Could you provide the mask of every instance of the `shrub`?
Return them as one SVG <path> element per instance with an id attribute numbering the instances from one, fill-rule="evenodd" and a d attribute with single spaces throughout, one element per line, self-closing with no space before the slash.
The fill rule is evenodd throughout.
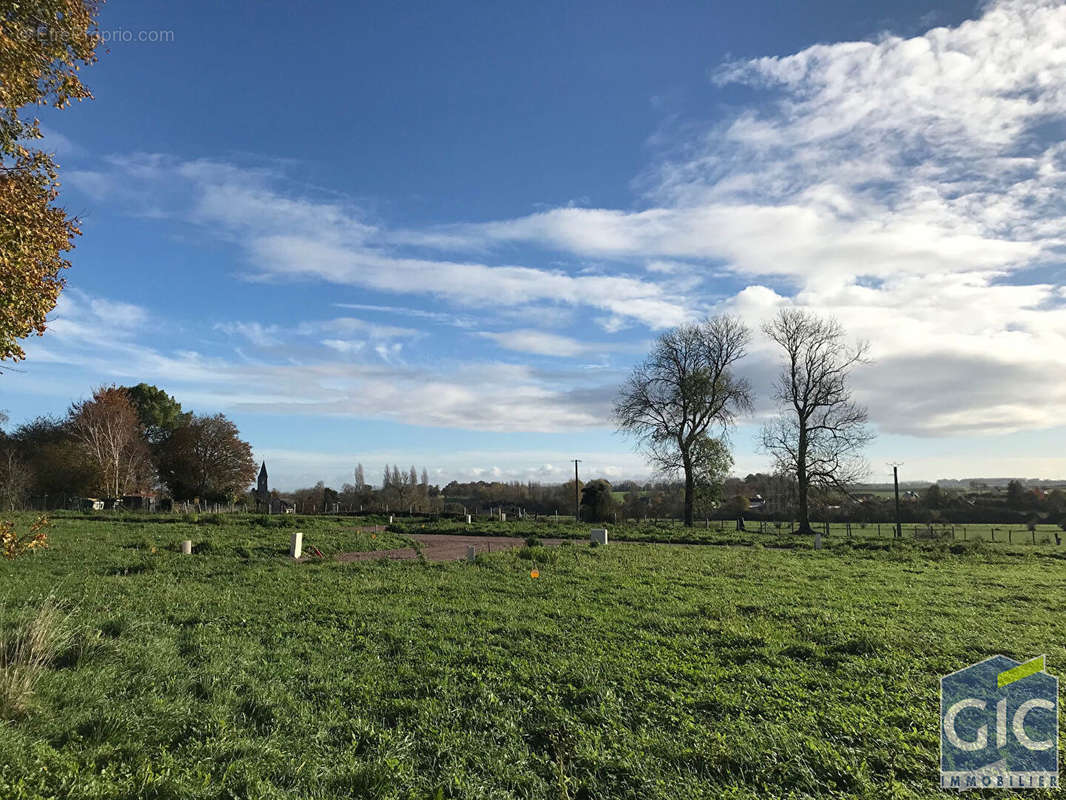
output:
<path id="1" fill-rule="evenodd" d="M 258 515 L 250 520 L 251 524 L 268 528 L 291 528 L 298 527 L 300 524 L 295 515 Z"/>
<path id="2" fill-rule="evenodd" d="M 6 558 L 12 560 L 32 550 L 47 547 L 47 537 L 43 529 L 50 525 L 46 516 L 40 516 L 30 527 L 27 533 L 21 535 L 16 531 L 13 523 L 5 520 L 0 520 L 0 553 Z"/>
<path id="3" fill-rule="evenodd" d="M 990 546 L 983 540 L 971 540 L 953 543 L 946 548 L 952 555 L 987 555 L 990 551 Z"/>
<path id="4" fill-rule="evenodd" d="M 74 639 L 69 614 L 65 614 L 54 597 L 49 597 L 31 614 L 0 634 L 0 718 L 10 719 L 24 715 L 30 710 L 36 685 L 42 673 L 59 655 L 70 647 Z"/>
<path id="5" fill-rule="evenodd" d="M 528 536 L 525 540 L 526 546 L 531 548 L 534 547 L 538 547 L 542 545 L 542 541 L 538 537 L 534 536 Z"/>
<path id="6" fill-rule="evenodd" d="M 541 546 L 527 546 L 521 548 L 516 551 L 518 558 L 529 561 L 541 563 L 555 563 L 558 557 L 558 553 L 554 550 Z"/>

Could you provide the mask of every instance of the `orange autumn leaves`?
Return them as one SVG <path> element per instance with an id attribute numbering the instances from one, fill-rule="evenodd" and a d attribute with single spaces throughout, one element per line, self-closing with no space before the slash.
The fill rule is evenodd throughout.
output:
<path id="1" fill-rule="evenodd" d="M 76 221 L 67 218 L 64 210 L 51 205 L 57 196 L 54 179 L 31 170 L 17 170 L 0 173 L 0 360 L 22 360 L 26 355 L 17 340 L 45 330 L 47 314 L 54 308 L 64 282 L 59 273 L 70 264 L 63 254 L 72 248 L 72 240 L 79 232 Z"/>
<path id="2" fill-rule="evenodd" d="M 26 355 L 17 340 L 45 330 L 47 314 L 54 308 L 63 283 L 60 273 L 70 265 L 64 254 L 73 247 L 73 238 L 80 233 L 77 222 L 56 205 L 59 184 L 55 165 L 49 153 L 27 146 L 42 136 L 36 119 L 25 121 L 19 115 L 24 106 L 66 107 L 71 101 L 92 97 L 77 74 L 81 66 L 93 63 L 99 38 L 96 27 L 97 0 L 32 0 L 8 5 L 0 19 L 0 360 L 22 360 Z"/>
<path id="3" fill-rule="evenodd" d="M 27 533 L 20 535 L 10 521 L 0 520 L 0 555 L 7 559 L 12 560 L 30 551 L 47 547 L 47 537 L 43 529 L 49 525 L 48 517 L 42 516 L 31 525 Z"/>

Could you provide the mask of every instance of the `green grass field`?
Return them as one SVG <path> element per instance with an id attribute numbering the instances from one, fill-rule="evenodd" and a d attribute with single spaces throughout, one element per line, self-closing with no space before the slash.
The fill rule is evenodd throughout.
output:
<path id="1" fill-rule="evenodd" d="M 620 542 L 593 549 L 583 542 L 480 556 L 476 564 L 406 562 L 292 563 L 285 557 L 291 528 L 256 525 L 252 518 L 171 523 L 59 517 L 48 550 L 0 565 L 4 631 L 51 593 L 68 607 L 74 639 L 42 675 L 29 713 L 0 722 L 0 798 L 559 798 L 934 797 L 937 785 L 938 677 L 997 652 L 1020 660 L 1045 652 L 1052 674 L 1066 665 L 1066 548 L 833 538 L 826 549 L 753 545 L 688 547 Z M 371 535 L 350 530 L 363 520 L 289 518 L 326 553 L 405 545 L 400 532 Z M 176 544 L 189 537 L 198 545 L 194 556 L 180 556 Z"/>
<path id="2" fill-rule="evenodd" d="M 746 521 L 745 531 L 738 531 L 734 520 L 700 520 L 691 528 L 686 528 L 676 519 L 621 524 L 575 523 L 573 516 L 556 519 L 552 517 L 499 520 L 483 516 L 474 519 L 470 525 L 458 519 L 425 520 L 417 518 L 395 517 L 390 530 L 400 533 L 457 533 L 467 535 L 524 536 L 588 539 L 590 528 L 607 527 L 611 538 L 620 541 L 692 544 L 719 543 L 762 544 L 766 546 L 811 547 L 812 540 L 798 537 L 790 532 L 789 523 Z M 1066 550 L 1066 533 L 1059 525 L 1040 524 L 1032 531 L 1022 524 L 937 524 L 932 525 L 932 536 L 939 540 L 958 543 L 980 541 L 999 544 L 1048 545 Z M 893 538 L 894 522 L 856 523 L 847 526 L 843 523 L 830 523 L 828 543 L 835 541 L 885 541 Z M 905 523 L 902 531 L 904 540 L 928 539 L 930 528 L 926 524 Z M 823 523 L 812 523 L 817 530 L 823 531 Z M 1056 536 L 1064 542 L 1059 547 Z"/>

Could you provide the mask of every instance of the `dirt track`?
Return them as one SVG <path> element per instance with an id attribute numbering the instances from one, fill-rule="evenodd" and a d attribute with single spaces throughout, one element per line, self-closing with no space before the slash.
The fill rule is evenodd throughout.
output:
<path id="1" fill-rule="evenodd" d="M 517 537 L 495 537 L 437 534 L 407 534 L 408 538 L 418 541 L 422 546 L 422 552 L 426 560 L 438 562 L 462 559 L 466 557 L 468 546 L 473 545 L 478 553 L 511 549 L 525 545 L 525 539 Z M 415 547 L 410 548 L 343 553 L 335 555 L 334 560 L 344 562 L 372 560 L 383 558 L 398 560 L 415 559 L 419 555 Z M 543 539 L 543 545 L 557 545 L 562 540 L 556 539 Z"/>

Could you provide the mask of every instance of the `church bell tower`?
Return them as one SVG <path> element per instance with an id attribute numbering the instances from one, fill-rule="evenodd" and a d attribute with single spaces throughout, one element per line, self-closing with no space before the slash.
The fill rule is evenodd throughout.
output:
<path id="1" fill-rule="evenodd" d="M 259 473 L 256 494 L 257 506 L 259 510 L 264 510 L 269 511 L 269 501 L 270 499 L 268 485 L 268 474 L 265 466 L 265 462 L 263 462 Z"/>

